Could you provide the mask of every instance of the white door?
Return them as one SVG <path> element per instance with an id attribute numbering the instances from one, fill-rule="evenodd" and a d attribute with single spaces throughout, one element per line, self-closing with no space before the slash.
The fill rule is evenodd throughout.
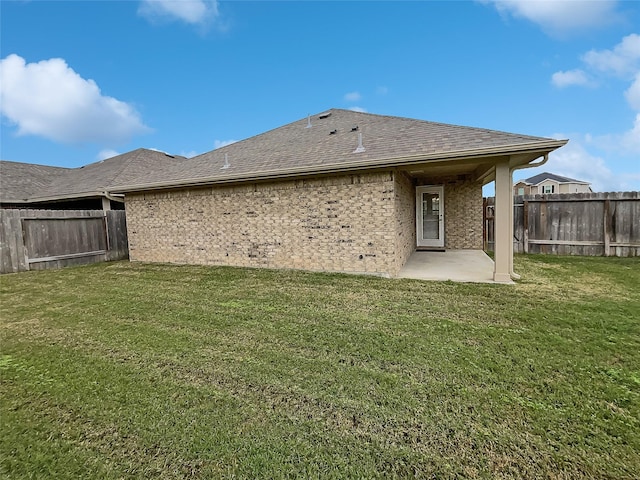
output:
<path id="1" fill-rule="evenodd" d="M 443 186 L 422 186 L 416 188 L 416 216 L 417 238 L 417 246 L 421 247 L 444 248 L 444 203 Z"/>

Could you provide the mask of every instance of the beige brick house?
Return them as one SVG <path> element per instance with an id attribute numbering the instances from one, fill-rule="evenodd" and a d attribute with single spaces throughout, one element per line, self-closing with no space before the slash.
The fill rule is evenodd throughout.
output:
<path id="1" fill-rule="evenodd" d="M 512 174 L 514 169 L 526 167 L 567 142 L 558 140 L 395 117 L 332 109 L 164 168 L 148 172 L 143 181 L 112 187 L 112 193 L 125 193 L 130 254 L 133 261 L 282 268 L 363 273 L 395 277 L 415 249 L 482 249 L 482 185 L 496 179 L 496 247 L 494 281 L 509 281 L 512 277 Z"/>

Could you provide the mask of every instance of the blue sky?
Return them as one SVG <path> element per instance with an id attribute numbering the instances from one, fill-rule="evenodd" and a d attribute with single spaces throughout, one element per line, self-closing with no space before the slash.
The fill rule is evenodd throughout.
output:
<path id="1" fill-rule="evenodd" d="M 432 2 L 326 1 L 322 2 L 168 1 L 0 1 L 0 109 L 2 114 L 0 156 L 6 160 L 76 167 L 143 146 L 190 157 L 333 107 L 359 109 L 372 113 L 393 115 L 549 137 L 570 138 L 570 143 L 555 153 L 542 169 L 592 182 L 595 190 L 640 190 L 640 2 L 600 1 L 469 1 Z M 517 171 L 515 179 L 534 175 L 538 170 Z"/>

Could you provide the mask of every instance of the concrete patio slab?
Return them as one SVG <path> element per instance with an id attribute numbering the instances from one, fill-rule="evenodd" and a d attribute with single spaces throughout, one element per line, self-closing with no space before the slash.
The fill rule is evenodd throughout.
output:
<path id="1" fill-rule="evenodd" d="M 443 252 L 433 251 L 417 251 L 412 254 L 398 275 L 399 278 L 409 278 L 414 279 L 444 281 L 449 280 L 459 282 L 498 283 L 493 281 L 494 261 L 481 250 L 448 250 Z"/>

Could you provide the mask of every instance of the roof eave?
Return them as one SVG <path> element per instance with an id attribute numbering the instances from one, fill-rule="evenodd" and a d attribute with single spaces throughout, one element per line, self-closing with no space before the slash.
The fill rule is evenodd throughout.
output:
<path id="1" fill-rule="evenodd" d="M 61 201 L 81 199 L 106 197 L 106 192 L 85 192 L 83 193 L 76 193 L 60 195 L 50 196 L 36 197 L 25 199 L 14 200 L 10 199 L 3 199 L 2 203 L 24 204 L 39 203 L 43 203 L 57 201 Z"/>
<path id="2" fill-rule="evenodd" d="M 573 184 L 587 185 L 591 185 L 591 183 L 590 182 L 578 181 L 559 181 L 552 179 L 547 178 L 547 179 L 541 181 L 535 184 L 529 184 L 532 186 L 539 186 L 545 182 L 550 181 L 554 182 L 560 185 Z"/>
<path id="3" fill-rule="evenodd" d="M 122 186 L 111 188 L 110 193 L 129 193 L 156 190 L 196 187 L 219 184 L 290 178 L 305 175 L 340 173 L 357 170 L 407 166 L 420 163 L 429 163 L 439 161 L 450 161 L 520 154 L 537 154 L 525 163 L 529 162 L 566 144 L 568 140 L 550 140 L 524 144 L 476 149 L 422 155 L 417 155 L 362 161 L 355 161 L 341 164 L 319 165 L 312 167 L 303 167 L 269 171 L 222 176 L 194 178 L 170 182 L 160 182 Z"/>

